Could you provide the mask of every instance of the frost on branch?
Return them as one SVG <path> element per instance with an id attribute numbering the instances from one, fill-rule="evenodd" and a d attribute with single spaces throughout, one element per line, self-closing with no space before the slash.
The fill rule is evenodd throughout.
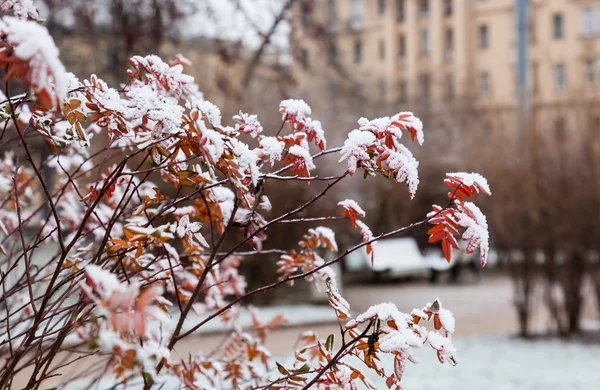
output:
<path id="1" fill-rule="evenodd" d="M 58 58 L 59 52 L 46 28 L 33 21 L 21 20 L 13 17 L 5 16 L 0 23 L 0 32 L 4 41 L 9 44 L 0 49 L 0 65 L 5 66 L 10 65 L 7 78 L 17 77 L 24 80 L 37 97 L 40 105 L 47 109 L 59 107 L 60 103 L 67 95 L 68 78 L 64 67 Z"/>
<path id="2" fill-rule="evenodd" d="M 365 118 L 359 120 L 360 128 L 350 132 L 342 148 L 340 162 L 347 159 L 348 171 L 352 176 L 358 168 L 364 170 L 365 174 L 373 175 L 380 171 L 385 177 L 392 177 L 398 182 L 407 182 L 410 194 L 413 199 L 419 183 L 418 174 L 418 162 L 413 155 L 400 141 L 402 134 L 401 130 L 407 130 L 414 142 L 415 136 L 421 145 L 424 140 L 421 121 L 410 113 L 401 113 L 391 117 L 386 117 L 375 119 L 370 121 Z"/>

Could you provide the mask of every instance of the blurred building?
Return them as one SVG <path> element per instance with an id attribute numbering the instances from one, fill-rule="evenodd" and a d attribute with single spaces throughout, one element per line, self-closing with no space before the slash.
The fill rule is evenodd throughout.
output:
<path id="1" fill-rule="evenodd" d="M 539 119 L 550 118 L 556 127 L 567 127 L 572 119 L 556 111 L 557 106 L 570 106 L 596 100 L 600 92 L 600 0 L 568 1 L 564 0 L 314 0 L 299 2 L 292 22 L 294 58 L 300 87 L 308 92 L 316 82 L 323 86 L 329 85 L 330 94 L 335 94 L 340 80 L 371 101 L 404 106 L 419 112 L 428 111 L 433 117 L 459 110 L 474 112 L 482 110 L 514 115 L 515 109 L 524 108 L 540 113 Z M 527 3 L 527 17 L 520 33 L 517 24 L 518 1 Z M 524 39 L 525 59 L 524 66 L 518 67 L 519 38 Z M 595 127 L 600 127 L 600 112 L 596 119 Z M 545 108 L 552 109 L 550 117 L 543 112 Z"/>

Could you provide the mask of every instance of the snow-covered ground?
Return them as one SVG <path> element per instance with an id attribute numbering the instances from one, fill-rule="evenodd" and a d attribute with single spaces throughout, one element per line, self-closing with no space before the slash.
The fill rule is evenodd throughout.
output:
<path id="1" fill-rule="evenodd" d="M 458 350 L 459 364 L 455 367 L 439 364 L 436 360 L 433 351 L 421 350 L 418 355 L 419 363 L 408 365 L 403 380 L 404 389 L 412 390 L 432 390 L 443 389 L 478 390 L 482 389 L 497 390 L 511 390 L 594 389 L 600 388 L 600 345 L 587 345 L 581 343 L 552 340 L 525 341 L 506 336 L 472 336 L 456 338 L 455 343 Z M 384 382 L 378 382 L 377 388 L 385 388 Z"/>
<path id="2" fill-rule="evenodd" d="M 406 369 L 402 383 L 405 390 L 529 390 L 598 389 L 600 385 L 600 345 L 588 345 L 576 342 L 566 342 L 555 340 L 524 341 L 508 336 L 472 336 L 455 338 L 455 344 L 459 352 L 459 364 L 455 367 L 439 364 L 432 349 L 422 349 L 417 353 L 418 364 L 409 364 Z M 375 383 L 377 389 L 387 389 L 384 381 L 369 372 L 368 378 Z M 105 380 L 97 389 L 109 389 L 112 385 L 112 380 Z M 180 389 L 178 385 L 170 383 L 165 386 L 163 390 Z M 68 389 L 79 389 L 83 383 L 74 384 Z M 134 390 L 138 388 L 130 383 L 126 390 Z M 392 362 L 384 360 L 384 365 L 391 368 Z"/>

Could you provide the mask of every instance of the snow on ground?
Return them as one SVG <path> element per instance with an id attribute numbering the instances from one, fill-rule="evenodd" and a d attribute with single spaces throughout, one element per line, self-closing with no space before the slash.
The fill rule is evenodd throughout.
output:
<path id="1" fill-rule="evenodd" d="M 508 336 L 473 336 L 455 339 L 454 343 L 458 351 L 459 364 L 454 367 L 446 364 L 442 365 L 437 361 L 433 350 L 422 349 L 417 355 L 419 364 L 408 364 L 403 379 L 404 388 L 408 390 L 446 390 L 450 389 L 471 390 L 489 389 L 498 390 L 520 390 L 597 389 L 600 385 L 600 345 L 588 345 L 580 343 L 551 340 L 525 341 Z M 379 381 L 377 388 L 385 389 L 385 382 Z"/>
<path id="2" fill-rule="evenodd" d="M 331 307 L 327 305 L 286 305 L 284 306 L 278 306 L 262 307 L 258 308 L 257 315 L 258 320 L 262 323 L 266 323 L 274 318 L 279 314 L 283 314 L 287 320 L 284 326 L 306 326 L 310 328 L 310 325 L 325 323 L 336 323 L 335 313 Z M 220 320 L 216 319 L 202 326 L 196 333 L 230 332 L 234 329 L 234 325 L 228 326 L 224 325 Z M 244 309 L 241 313 L 239 319 L 235 322 L 235 326 L 239 326 L 245 330 L 251 328 L 252 320 L 251 316 L 248 310 Z M 184 332 L 205 318 L 206 314 L 199 317 L 190 312 L 184 323 L 183 330 Z M 174 313 L 174 318 L 178 315 Z"/>
<path id="3" fill-rule="evenodd" d="M 483 389 L 496 390 L 558 390 L 597 389 L 600 382 L 600 345 L 587 345 L 576 342 L 566 342 L 555 340 L 524 341 L 508 336 L 471 336 L 456 338 L 454 342 L 459 352 L 459 364 L 455 367 L 439 364 L 432 349 L 423 349 L 416 354 L 419 364 L 408 364 L 402 382 L 404 390 L 479 390 Z M 385 382 L 375 375 L 369 374 L 369 378 L 376 384 L 377 389 L 386 389 Z M 109 389 L 112 385 L 112 381 L 107 379 L 97 389 Z M 162 389 L 180 389 L 171 382 Z M 384 364 L 387 368 L 392 366 L 391 360 L 384 359 Z M 130 383 L 126 390 L 135 390 L 139 388 Z M 82 383 L 67 388 L 76 390 Z"/>

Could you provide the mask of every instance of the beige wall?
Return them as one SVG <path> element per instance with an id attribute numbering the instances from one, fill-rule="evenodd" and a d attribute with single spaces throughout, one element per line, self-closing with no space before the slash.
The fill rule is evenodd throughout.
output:
<path id="1" fill-rule="evenodd" d="M 347 70 L 353 81 L 363 85 L 362 92 L 374 100 L 382 97 L 379 85 L 383 82 L 386 86 L 385 100 L 389 102 L 399 101 L 401 81 L 406 81 L 409 96 L 414 99 L 422 95 L 421 78 L 424 73 L 429 75 L 431 103 L 447 104 L 448 75 L 453 75 L 456 96 L 472 98 L 481 107 L 513 107 L 517 104 L 516 63 L 516 25 L 515 0 L 454 0 L 452 16 L 444 15 L 444 0 L 429 0 L 429 11 L 426 17 L 419 14 L 419 0 L 405 0 L 404 21 L 396 21 L 396 0 L 385 0 L 385 13 L 379 14 L 379 0 L 363 0 L 362 24 L 352 26 L 353 0 L 337 0 L 337 29 L 332 31 L 330 38 L 337 46 L 340 66 Z M 600 31 L 600 0 L 530 0 L 530 15 L 533 38 L 529 47 L 530 64 L 529 69 L 530 87 L 535 103 L 551 104 L 575 97 L 596 96 L 600 88 L 600 81 L 595 87 L 584 86 L 585 60 L 600 59 L 600 34 L 583 35 L 583 8 L 588 5 L 594 7 L 596 28 Z M 320 84 L 324 73 L 326 81 L 333 82 L 340 76 L 326 61 L 325 34 L 313 34 L 301 23 L 300 12 L 296 12 L 293 23 L 295 54 L 301 49 L 307 50 L 310 66 L 297 72 L 301 87 L 308 89 L 317 79 Z M 313 15 L 317 25 L 327 26 L 328 14 L 328 0 L 317 0 Z M 559 64 L 565 65 L 566 90 L 557 94 L 554 84 L 554 67 Z M 556 12 L 564 16 L 564 38 L 559 40 L 553 38 L 553 16 Z M 479 29 L 482 24 L 488 25 L 489 47 L 483 50 L 479 45 Z M 453 30 L 453 48 L 451 58 L 446 55 L 446 29 Z M 405 35 L 406 51 L 403 64 L 398 63 L 400 34 Z M 354 63 L 354 46 L 356 39 L 362 42 L 362 60 L 360 64 Z M 422 33 L 428 29 L 430 51 L 427 56 L 422 53 Z M 481 94 L 482 76 L 488 73 L 489 91 L 486 97 Z M 379 58 L 379 40 L 385 41 L 385 58 Z M 600 80 L 600 66 L 595 77 Z"/>

